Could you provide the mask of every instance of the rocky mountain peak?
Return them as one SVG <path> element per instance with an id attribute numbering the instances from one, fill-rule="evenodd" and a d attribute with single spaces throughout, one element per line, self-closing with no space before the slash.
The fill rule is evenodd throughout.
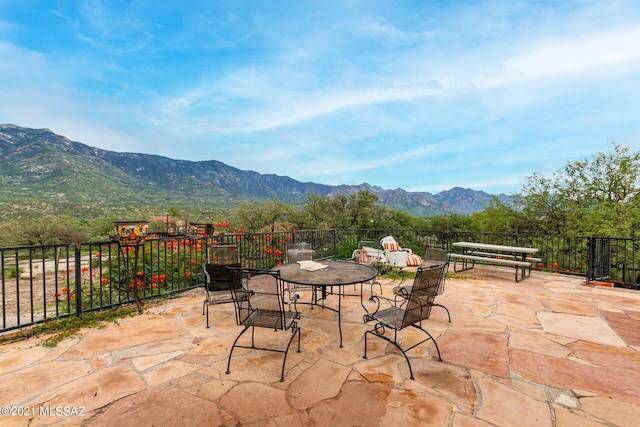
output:
<path id="1" fill-rule="evenodd" d="M 182 204 L 209 206 L 213 203 L 232 204 L 246 198 L 269 199 L 276 197 L 290 203 L 302 202 L 309 192 L 320 195 L 351 194 L 364 189 L 376 193 L 383 205 L 419 216 L 437 215 L 451 213 L 468 214 L 481 210 L 489 203 L 493 196 L 484 192 L 456 187 L 434 195 L 426 192 L 409 192 L 400 188 L 389 190 L 368 184 L 332 186 L 314 183 L 304 183 L 288 177 L 238 169 L 215 160 L 193 162 L 140 153 L 119 153 L 96 148 L 72 141 L 47 129 L 31 129 L 9 124 L 0 124 L 0 188 L 14 200 L 19 193 L 46 203 L 57 203 L 61 196 L 69 203 L 107 203 L 114 204 L 139 201 L 167 206 Z M 499 195 L 503 200 L 509 196 Z"/>

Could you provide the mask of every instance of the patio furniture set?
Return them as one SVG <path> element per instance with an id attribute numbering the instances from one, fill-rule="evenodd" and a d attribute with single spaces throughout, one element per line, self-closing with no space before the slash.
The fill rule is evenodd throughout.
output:
<path id="1" fill-rule="evenodd" d="M 371 314 L 365 306 L 363 299 L 362 284 L 374 282 L 379 271 L 367 262 L 324 260 L 313 260 L 313 249 L 309 243 L 287 244 L 285 255 L 286 263 L 269 270 L 243 268 L 240 264 L 238 249 L 232 246 L 212 246 L 208 255 L 205 278 L 206 297 L 203 306 L 203 312 L 207 317 L 207 327 L 209 327 L 209 307 L 218 304 L 233 303 L 235 307 L 236 322 L 242 329 L 232 344 L 229 354 L 227 368 L 229 374 L 235 348 L 245 348 L 283 353 L 280 381 L 284 381 L 285 366 L 289 350 L 297 336 L 297 351 L 301 352 L 300 333 L 301 311 L 297 305 L 308 304 L 312 310 L 316 307 L 335 311 L 338 315 L 339 346 L 343 345 L 341 318 L 342 298 L 346 296 L 359 296 L 361 305 L 365 310 L 364 321 L 374 323 L 374 327 L 365 333 L 365 351 L 363 357 L 367 357 L 367 335 L 375 335 L 391 343 L 400 350 L 408 363 L 412 379 L 413 374 L 410 362 L 405 352 L 429 340 L 433 340 L 440 360 L 440 351 L 432 336 L 422 327 L 421 322 L 428 318 L 435 298 L 442 290 L 448 264 L 446 260 L 434 266 L 418 266 L 414 283 L 395 290 L 393 299 L 374 293 L 370 299 L 377 307 Z M 256 345 L 256 331 L 259 328 L 288 332 L 290 336 L 286 344 L 279 347 Z M 426 334 L 425 340 L 403 349 L 397 333 L 410 326 L 417 328 Z M 299 286 L 311 290 L 311 300 L 302 302 L 296 290 Z M 337 307 L 325 304 L 329 295 L 337 295 Z M 352 284 L 356 290 L 360 283 L 360 293 L 347 294 L 346 289 Z M 251 342 L 244 344 L 242 337 L 251 328 Z M 399 246 L 388 251 L 400 251 Z M 415 256 L 422 262 L 423 257 Z"/>
<path id="2" fill-rule="evenodd" d="M 528 261 L 518 261 L 512 253 L 531 254 L 538 250 L 529 248 L 501 247 L 494 245 L 490 248 L 477 244 L 453 245 L 465 249 L 465 254 L 452 254 L 443 249 L 427 247 L 424 258 L 402 247 L 390 236 L 380 241 L 382 249 L 375 247 L 369 242 L 360 242 L 359 247 L 353 254 L 353 261 L 313 260 L 314 251 L 310 243 L 303 242 L 286 245 L 285 263 L 268 270 L 243 268 L 240 262 L 238 248 L 234 246 L 213 246 L 209 248 L 208 262 L 205 268 L 206 294 L 203 309 L 209 328 L 209 305 L 234 303 L 237 324 L 244 327 L 234 341 L 229 353 L 227 368 L 229 374 L 235 348 L 245 348 L 283 353 L 280 381 L 284 381 L 286 359 L 292 343 L 297 336 L 297 351 L 301 352 L 300 333 L 301 312 L 297 305 L 304 304 L 334 311 L 338 314 L 339 346 L 343 346 L 341 318 L 342 298 L 346 296 L 359 296 L 364 312 L 363 321 L 374 325 L 364 334 L 365 347 L 363 358 L 367 358 L 368 336 L 376 336 L 392 344 L 402 353 L 409 367 L 410 378 L 414 379 L 412 367 L 406 352 L 428 341 L 433 341 L 440 361 L 442 360 L 439 347 L 434 338 L 422 325 L 422 321 L 429 319 L 432 307 L 436 306 L 445 309 L 450 323 L 451 317 L 448 309 L 434 300 L 443 293 L 450 259 L 472 261 L 471 265 L 463 265 L 465 269 L 472 268 L 476 260 L 504 260 L 497 252 L 511 251 L 510 265 L 516 266 L 516 282 L 520 268 L 524 279 Z M 409 266 L 417 267 L 412 284 L 404 284 L 404 274 L 399 285 L 392 289 L 393 298 L 382 296 L 382 285 L 376 280 L 380 267 L 404 269 Z M 256 327 L 291 333 L 285 348 L 256 347 Z M 404 348 L 398 333 L 409 327 L 418 329 L 425 334 L 425 339 Z M 371 296 L 369 301 L 375 305 L 375 310 L 369 311 L 364 303 L 363 284 L 371 284 Z M 302 302 L 297 288 L 311 289 L 311 299 Z M 337 308 L 324 304 L 329 295 L 337 295 Z M 241 337 L 251 328 L 251 344 L 241 344 Z M 361 286 L 358 294 L 346 294 L 349 285 Z M 467 252 L 467 249 L 492 250 L 496 252 Z M 373 292 L 377 285 L 381 293 Z"/>

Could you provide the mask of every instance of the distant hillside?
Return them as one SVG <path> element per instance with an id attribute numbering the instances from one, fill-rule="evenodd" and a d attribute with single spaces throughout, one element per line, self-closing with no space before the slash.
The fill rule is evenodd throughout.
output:
<path id="1" fill-rule="evenodd" d="M 300 182 L 288 177 L 238 169 L 214 160 L 192 162 L 145 154 L 114 152 L 91 147 L 56 134 L 47 129 L 32 129 L 6 124 L 0 126 L 0 218 L 28 213 L 61 212 L 76 212 L 79 217 L 97 210 L 106 211 L 116 214 L 124 212 L 131 214 L 131 206 L 137 206 L 143 211 L 155 208 L 161 212 L 172 206 L 195 209 L 230 208 L 246 198 L 269 199 L 276 197 L 290 203 L 300 202 L 311 192 L 321 195 L 348 194 L 364 189 L 371 191 L 378 195 L 382 204 L 394 209 L 403 210 L 417 216 L 425 216 L 452 213 L 469 214 L 483 209 L 493 196 L 484 192 L 458 188 L 436 194 L 408 192 L 401 189 L 387 190 L 367 184 L 333 186 Z M 501 194 L 500 198 L 505 200 L 509 197 Z"/>

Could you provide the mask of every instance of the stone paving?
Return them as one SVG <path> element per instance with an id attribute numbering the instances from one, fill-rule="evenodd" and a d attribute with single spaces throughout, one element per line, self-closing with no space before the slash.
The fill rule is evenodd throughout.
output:
<path id="1" fill-rule="evenodd" d="M 279 381 L 281 354 L 241 350 L 233 359 L 230 374 L 225 374 L 228 351 L 238 331 L 230 304 L 211 307 L 209 330 L 202 315 L 203 290 L 194 290 L 183 296 L 145 307 L 145 313 L 102 328 L 88 329 L 50 349 L 41 346 L 42 337 L 0 346 L 0 400 L 3 426 L 115 426 L 232 425 L 265 426 L 583 426 L 638 426 L 640 418 L 640 292 L 585 285 L 582 278 L 534 272 L 530 278 L 514 284 L 511 269 L 477 268 L 463 275 L 449 273 L 445 293 L 436 300 L 451 311 L 452 323 L 448 323 L 445 310 L 435 307 L 425 326 L 436 338 L 444 361 L 438 362 L 432 342 L 409 351 L 416 380 L 410 380 L 407 364 L 396 348 L 379 339 L 370 339 L 367 360 L 363 359 L 363 310 L 357 297 L 343 297 L 343 348 L 339 348 L 336 313 L 325 309 L 305 309 L 302 314 L 302 352 L 290 351 L 283 383 Z M 286 334 L 260 330 L 256 337 L 277 346 Z M 384 295 L 390 295 L 392 283 L 384 283 Z M 408 330 L 402 340 L 418 339 Z M 4 412 L 13 407 L 14 416 L 6 416 Z"/>

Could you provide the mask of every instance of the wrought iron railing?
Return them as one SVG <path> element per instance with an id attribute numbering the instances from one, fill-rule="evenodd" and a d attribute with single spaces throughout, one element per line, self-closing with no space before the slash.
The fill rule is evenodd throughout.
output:
<path id="1" fill-rule="evenodd" d="M 213 245 L 237 245 L 243 265 L 252 268 L 270 268 L 284 261 L 285 244 L 291 242 L 311 242 L 315 251 L 315 258 L 349 259 L 360 241 L 379 241 L 383 236 L 392 235 L 402 245 L 421 255 L 427 246 L 439 246 L 449 249 L 452 242 L 463 240 L 497 244 L 534 247 L 539 249 L 540 262 L 534 262 L 533 269 L 582 276 L 587 278 L 612 281 L 619 286 L 637 288 L 637 277 L 640 270 L 640 239 L 621 239 L 431 230 L 385 229 L 322 229 L 283 232 L 222 234 L 213 236 L 167 236 L 148 239 L 140 249 L 135 278 L 127 274 L 127 267 L 133 262 L 131 248 L 119 247 L 115 242 L 93 242 L 68 245 L 52 245 L 0 248 L 0 291 L 1 317 L 0 332 L 16 329 L 55 318 L 131 303 L 135 292 L 141 300 L 162 296 L 202 286 L 204 279 L 203 269 L 207 259 L 207 248 Z"/>

